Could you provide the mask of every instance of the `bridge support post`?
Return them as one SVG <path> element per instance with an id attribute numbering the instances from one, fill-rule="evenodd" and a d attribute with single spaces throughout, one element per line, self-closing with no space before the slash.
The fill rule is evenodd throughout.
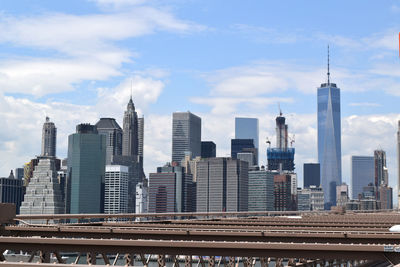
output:
<path id="1" fill-rule="evenodd" d="M 60 255 L 58 251 L 54 252 L 54 253 L 57 259 L 58 263 L 60 263 L 64 264 L 65 263 L 61 256 Z"/>
<path id="2" fill-rule="evenodd" d="M 228 267 L 234 267 L 235 263 L 235 257 L 229 257 L 229 260 L 227 265 L 225 266 Z"/>
<path id="3" fill-rule="evenodd" d="M 290 258 L 288 261 L 287 265 L 290 266 L 296 266 L 296 262 L 294 258 Z"/>
<path id="4" fill-rule="evenodd" d="M 144 267 L 148 267 L 148 260 L 146 260 L 145 256 L 146 255 L 142 253 L 141 255 L 140 253 L 140 258 L 142 263 Z"/>
<path id="5" fill-rule="evenodd" d="M 39 254 L 39 262 L 42 263 L 50 263 L 50 252 L 43 251 L 41 250 Z"/>
<path id="6" fill-rule="evenodd" d="M 201 267 L 205 267 L 205 263 L 203 257 L 204 256 L 199 256 L 199 265 L 200 263 Z"/>
<path id="7" fill-rule="evenodd" d="M 215 256 L 210 256 L 209 259 L 208 263 L 208 267 L 215 267 Z"/>
<path id="8" fill-rule="evenodd" d="M 125 263 L 126 266 L 133 266 L 133 264 L 131 254 L 128 253 L 124 255 Z"/>
<path id="9" fill-rule="evenodd" d="M 179 262 L 178 259 L 179 261 L 179 256 L 176 255 L 172 255 L 173 259 L 173 267 L 179 267 Z"/>
<path id="10" fill-rule="evenodd" d="M 96 265 L 96 253 L 94 252 L 88 252 L 87 255 L 87 264 L 90 265 Z"/>
<path id="11" fill-rule="evenodd" d="M 192 267 L 192 256 L 190 255 L 186 255 L 185 258 L 185 267 Z"/>
<path id="12" fill-rule="evenodd" d="M 275 258 L 275 266 L 278 267 L 284 267 L 283 264 L 283 259 L 281 258 Z"/>
<path id="13" fill-rule="evenodd" d="M 158 267 L 164 267 L 165 265 L 165 255 L 158 255 L 158 262 L 157 260 L 158 264 Z"/>

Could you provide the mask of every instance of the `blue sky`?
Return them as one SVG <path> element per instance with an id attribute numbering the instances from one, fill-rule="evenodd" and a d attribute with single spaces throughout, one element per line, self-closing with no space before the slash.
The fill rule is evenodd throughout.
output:
<path id="1" fill-rule="evenodd" d="M 396 137 L 400 91 L 400 64 L 398 46 L 398 34 L 400 30 L 400 1 L 205 1 L 191 0 L 151 1 L 142 0 L 20 1 L 2 0 L 0 7 L 0 110 L 3 128 L 0 134 L 0 176 L 6 176 L 11 168 L 18 167 L 40 153 L 40 133 L 45 114 L 49 116 L 58 128 L 58 156 L 65 157 L 67 153 L 67 136 L 75 131 L 75 125 L 81 122 L 95 123 L 101 117 L 115 117 L 120 123 L 130 92 L 130 83 L 133 79 L 133 98 L 139 113 L 145 116 L 145 172 L 149 173 L 170 159 L 171 149 L 171 112 L 189 110 L 203 118 L 203 138 L 216 141 L 218 156 L 229 155 L 229 143 L 234 134 L 234 116 L 257 116 L 260 121 L 260 162 L 265 164 L 265 138 L 274 139 L 274 120 L 278 112 L 278 102 L 287 118 L 290 132 L 296 135 L 296 167 L 302 181 L 302 163 L 316 161 L 316 88 L 326 80 L 326 61 L 327 44 L 331 49 L 331 78 L 341 89 L 342 126 L 343 180 L 350 183 L 350 155 L 373 155 L 373 149 L 382 148 L 387 151 L 390 184 L 397 189 Z"/>

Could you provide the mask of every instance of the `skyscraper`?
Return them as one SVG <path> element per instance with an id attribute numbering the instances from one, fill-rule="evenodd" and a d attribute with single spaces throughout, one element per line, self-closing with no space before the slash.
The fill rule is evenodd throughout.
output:
<path id="1" fill-rule="evenodd" d="M 216 145 L 214 142 L 210 141 L 202 141 L 201 144 L 201 158 L 209 158 L 216 157 Z"/>
<path id="2" fill-rule="evenodd" d="M 194 158 L 201 155 L 201 118 L 193 114 L 189 112 L 173 112 L 172 133 L 172 162 L 176 162 L 180 163 L 185 156 L 185 152 L 191 152 L 192 157 Z"/>
<path id="3" fill-rule="evenodd" d="M 386 165 L 386 155 L 385 151 L 381 150 L 376 150 L 374 151 L 375 171 L 375 186 L 378 187 L 382 185 L 388 185 L 388 171 Z"/>
<path id="4" fill-rule="evenodd" d="M 362 194 L 364 187 L 371 183 L 374 183 L 374 157 L 370 156 L 351 156 L 351 168 L 352 174 L 351 181 L 352 195 L 352 199 L 358 199 L 359 194 Z"/>
<path id="5" fill-rule="evenodd" d="M 49 117 L 46 117 L 46 121 L 43 125 L 42 134 L 42 142 L 41 155 L 44 156 L 56 156 L 56 142 L 57 128 L 56 128 L 54 123 L 50 121 Z"/>
<path id="6" fill-rule="evenodd" d="M 223 158 L 219 157 L 215 158 L 201 159 L 197 164 L 197 179 L 196 183 L 197 195 L 197 212 L 247 211 L 248 207 L 248 163 L 243 161 L 229 158 Z"/>
<path id="7" fill-rule="evenodd" d="M 319 187 L 321 185 L 320 176 L 320 164 L 318 163 L 304 163 L 303 168 L 304 189 L 305 188 L 312 186 L 310 185 L 316 185 L 314 186 Z"/>
<path id="8" fill-rule="evenodd" d="M 257 150 L 257 154 L 256 157 L 258 160 L 259 142 L 259 123 L 257 118 L 256 118 L 235 117 L 235 139 L 253 139 L 254 141 L 254 146 Z"/>
<path id="9" fill-rule="evenodd" d="M 318 158 L 321 168 L 321 182 L 324 193 L 325 208 L 329 210 L 331 206 L 336 204 L 336 186 L 342 184 L 341 171 L 341 126 L 340 103 L 340 90 L 335 83 L 330 83 L 329 60 L 329 46 L 328 49 L 328 62 L 327 83 L 323 83 L 318 89 Z"/>
<path id="10" fill-rule="evenodd" d="M 398 122 L 397 140 L 397 154 L 398 172 L 398 203 L 400 203 L 400 119 Z"/>
<path id="11" fill-rule="evenodd" d="M 137 112 L 135 111 L 135 107 L 131 97 L 127 105 L 127 109 L 124 114 L 123 121 L 123 135 L 122 156 L 132 156 L 137 158 L 139 154 L 139 141 L 138 128 L 139 130 Z"/>
<path id="12" fill-rule="evenodd" d="M 67 177 L 66 208 L 68 213 L 78 214 L 81 213 L 102 213 L 104 209 L 104 199 L 105 167 L 106 147 L 105 136 L 98 133 L 96 126 L 88 124 L 79 124 L 76 128 L 76 133 L 69 135 L 68 144 Z"/>
<path id="13" fill-rule="evenodd" d="M 285 117 L 282 116 L 282 112 L 280 112 L 279 116 L 276 117 L 276 137 L 277 135 L 276 143 L 276 147 L 274 148 L 269 147 L 267 150 L 268 170 L 294 171 L 295 167 L 294 162 L 295 149 L 291 147 L 288 147 L 288 126 L 285 122 Z"/>
<path id="14" fill-rule="evenodd" d="M 121 128 L 118 124 L 114 118 L 101 118 L 96 124 L 97 130 L 99 134 L 105 135 L 106 139 L 106 165 L 112 164 L 112 157 L 116 155 L 122 155 L 122 139 L 123 133 Z"/>
<path id="15" fill-rule="evenodd" d="M 237 154 L 240 153 L 245 152 L 249 152 L 254 154 L 258 154 L 254 151 L 256 151 L 254 144 L 254 140 L 252 139 L 231 139 L 231 156 L 233 159 L 237 159 Z"/>
<path id="16" fill-rule="evenodd" d="M 111 214 L 124 213 L 128 213 L 128 189 L 129 169 L 127 166 L 119 165 L 107 165 L 105 173 L 105 188 L 104 209 L 104 213 Z"/>
<path id="17" fill-rule="evenodd" d="M 249 171 L 248 178 L 248 211 L 274 211 L 274 176 L 278 173 L 268 171 L 264 169 L 259 170 Z"/>
<path id="18" fill-rule="evenodd" d="M 144 150 L 144 118 L 143 116 L 140 118 L 138 118 L 138 151 L 139 161 L 141 164 L 141 166 L 143 166 Z"/>

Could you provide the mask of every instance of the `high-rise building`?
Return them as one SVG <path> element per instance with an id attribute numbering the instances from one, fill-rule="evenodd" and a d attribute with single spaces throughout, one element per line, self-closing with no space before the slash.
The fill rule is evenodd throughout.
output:
<path id="1" fill-rule="evenodd" d="M 237 159 L 237 154 L 240 153 L 244 152 L 253 153 L 256 160 L 257 161 L 257 149 L 255 148 L 254 141 L 253 139 L 231 139 L 231 156 L 233 159 Z M 256 164 L 253 165 L 257 165 L 257 163 Z"/>
<path id="2" fill-rule="evenodd" d="M 23 180 L 24 176 L 24 168 L 16 168 L 15 171 L 14 175 L 16 179 L 18 179 Z"/>
<path id="3" fill-rule="evenodd" d="M 211 158 L 216 157 L 216 145 L 214 142 L 210 141 L 202 141 L 201 144 L 201 158 Z"/>
<path id="4" fill-rule="evenodd" d="M 172 162 L 180 163 L 182 159 L 184 159 L 186 152 L 191 152 L 191 156 L 194 158 L 201 155 L 201 118 L 193 114 L 189 112 L 173 112 L 172 131 Z"/>
<path id="5" fill-rule="evenodd" d="M 277 173 L 273 172 L 263 169 L 259 170 L 249 171 L 248 176 L 248 211 L 274 211 L 274 177 Z"/>
<path id="6" fill-rule="evenodd" d="M 282 116 L 281 112 L 280 114 L 276 119 L 276 129 L 277 141 L 276 148 L 269 147 L 267 150 L 268 170 L 294 171 L 295 168 L 294 163 L 294 159 L 295 149 L 291 147 L 288 147 L 288 126 L 285 122 L 285 117 Z"/>
<path id="7" fill-rule="evenodd" d="M 304 182 L 303 180 L 304 188 L 310 187 L 312 185 L 314 185 L 318 187 L 321 185 L 320 176 L 320 164 L 318 163 L 304 163 L 303 168 L 303 176 Z"/>
<path id="8" fill-rule="evenodd" d="M 196 184 L 197 190 L 197 212 L 204 212 L 247 211 L 248 207 L 248 163 L 236 159 L 216 157 L 216 158 L 201 159 L 197 164 L 197 180 Z"/>
<path id="9" fill-rule="evenodd" d="M 256 158 L 254 153 L 248 152 L 240 152 L 239 154 L 238 152 L 236 158 L 240 160 L 244 161 L 248 163 L 249 169 L 254 169 L 258 167 L 257 165 L 256 167 Z"/>
<path id="10" fill-rule="evenodd" d="M 393 192 L 392 188 L 386 185 L 381 185 L 383 186 L 379 186 L 378 190 L 380 205 L 380 209 L 386 210 L 387 209 L 393 209 L 393 199 L 392 201 Z"/>
<path id="11" fill-rule="evenodd" d="M 119 165 L 106 165 L 105 176 L 105 186 L 104 209 L 104 213 L 110 214 L 127 213 L 128 211 L 128 189 L 129 169 L 127 166 Z"/>
<path id="12" fill-rule="evenodd" d="M 77 214 L 84 213 L 102 213 L 104 210 L 104 196 L 106 143 L 105 136 L 98 133 L 96 125 L 80 124 L 76 128 L 76 133 L 69 135 L 68 143 L 67 178 L 66 207 L 67 213 Z"/>
<path id="13" fill-rule="evenodd" d="M 139 154 L 139 129 L 137 112 L 135 111 L 135 107 L 131 97 L 127 105 L 127 109 L 124 114 L 123 121 L 123 133 L 122 156 L 132 156 L 136 158 L 136 161 Z"/>
<path id="14" fill-rule="evenodd" d="M 318 89 L 318 158 L 321 168 L 321 184 L 324 192 L 325 204 L 325 208 L 328 209 L 336 203 L 336 186 L 342 184 L 341 169 L 341 126 L 340 103 L 340 90 L 335 83 L 330 83 L 329 60 L 329 47 L 328 50 L 328 62 L 327 83 L 323 83 Z"/>
<path id="15" fill-rule="evenodd" d="M 396 184 L 400 185 L 400 119 L 398 122 L 397 140 L 397 158 L 398 176 L 398 183 Z M 398 197 L 398 204 L 400 208 L 400 186 L 398 186 L 398 193 L 397 191 Z"/>
<path id="16" fill-rule="evenodd" d="M 56 128 L 54 123 L 50 121 L 49 117 L 46 117 L 46 121 L 43 125 L 42 134 L 42 144 L 41 155 L 44 156 L 56 156 L 56 142 L 57 128 Z"/>
<path id="17" fill-rule="evenodd" d="M 375 150 L 374 153 L 374 159 L 375 165 L 374 163 L 375 173 L 375 186 L 378 187 L 382 185 L 388 185 L 388 171 L 386 165 L 386 155 L 385 151 L 381 150 Z"/>
<path id="18" fill-rule="evenodd" d="M 144 118 L 143 116 L 140 118 L 138 118 L 138 149 L 139 161 L 141 164 L 141 166 L 143 166 L 144 150 Z"/>
<path id="19" fill-rule="evenodd" d="M 292 178 L 290 174 L 279 174 L 274 176 L 274 207 L 276 211 L 285 211 L 296 210 L 297 206 L 296 202 L 292 193 L 292 183 L 291 178 Z"/>
<path id="20" fill-rule="evenodd" d="M 17 214 L 21 213 L 20 212 L 20 207 L 22 202 L 24 198 L 24 192 L 23 181 L 22 179 L 18 179 L 14 176 L 12 171 L 11 170 L 9 177 L 4 177 L 0 178 L 0 203 L 11 203 L 15 204 Z"/>
<path id="21" fill-rule="evenodd" d="M 62 200 L 62 194 L 59 182 L 58 183 L 56 166 L 54 158 L 48 157 L 39 158 L 39 162 L 34 171 L 33 170 L 33 175 L 26 189 L 26 192 L 20 210 L 20 214 L 59 214 L 64 213 L 64 204 Z M 42 222 L 35 222 L 38 223 Z"/>
<path id="22" fill-rule="evenodd" d="M 118 155 L 122 155 L 122 147 L 123 131 L 114 118 L 101 118 L 96 124 L 97 130 L 99 134 L 105 135 L 106 139 L 106 165 L 112 164 L 112 157 Z"/>
<path id="23" fill-rule="evenodd" d="M 177 166 L 165 165 L 165 166 L 157 168 L 157 173 L 150 173 L 149 178 L 149 212 L 152 213 L 179 212 L 193 212 L 193 202 L 196 196 L 193 193 L 193 189 L 194 185 L 192 175 L 190 174 L 185 174 L 183 167 Z"/>
<path id="24" fill-rule="evenodd" d="M 193 181 L 196 182 L 197 176 L 197 165 L 198 163 L 201 159 L 201 157 L 199 156 L 195 158 L 191 158 L 191 153 L 189 152 L 185 154 L 185 158 L 181 161 L 181 166 L 184 167 L 186 175 L 187 174 L 191 174 L 193 178 Z"/>
<path id="25" fill-rule="evenodd" d="M 352 199 L 358 199 L 359 194 L 363 193 L 363 187 L 364 187 L 371 183 L 374 183 L 374 157 L 370 156 L 351 156 L 351 169 L 352 175 L 351 179 Z"/>
<path id="26" fill-rule="evenodd" d="M 253 139 L 254 141 L 254 146 L 257 150 L 257 155 L 255 155 L 258 160 L 259 142 L 259 123 L 257 118 L 236 117 L 235 120 L 235 139 Z M 258 162 L 255 164 L 258 165 Z"/>

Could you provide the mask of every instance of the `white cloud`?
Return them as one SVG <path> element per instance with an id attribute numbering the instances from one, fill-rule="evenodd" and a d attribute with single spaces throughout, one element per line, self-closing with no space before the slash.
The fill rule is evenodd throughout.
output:
<path id="1" fill-rule="evenodd" d="M 348 104 L 350 105 L 348 106 L 361 107 L 380 107 L 381 105 L 377 103 L 367 102 L 353 102 Z"/>
<path id="2" fill-rule="evenodd" d="M 107 80 L 111 77 L 123 75 L 121 68 L 124 63 L 131 63 L 136 53 L 115 43 L 119 41 L 150 34 L 159 31 L 166 31 L 183 34 L 204 29 L 204 27 L 191 22 L 179 20 L 171 12 L 146 5 L 141 5 L 105 14 L 73 15 L 69 14 L 53 13 L 36 16 L 30 16 L 16 17 L 0 14 L 0 43 L 36 49 L 47 52 L 50 56 L 46 58 L 41 57 L 17 56 L 7 55 L 0 67 L 0 88 L 1 92 L 24 93 L 41 96 L 51 93 L 74 90 L 75 86 L 83 81 L 100 80 Z"/>

